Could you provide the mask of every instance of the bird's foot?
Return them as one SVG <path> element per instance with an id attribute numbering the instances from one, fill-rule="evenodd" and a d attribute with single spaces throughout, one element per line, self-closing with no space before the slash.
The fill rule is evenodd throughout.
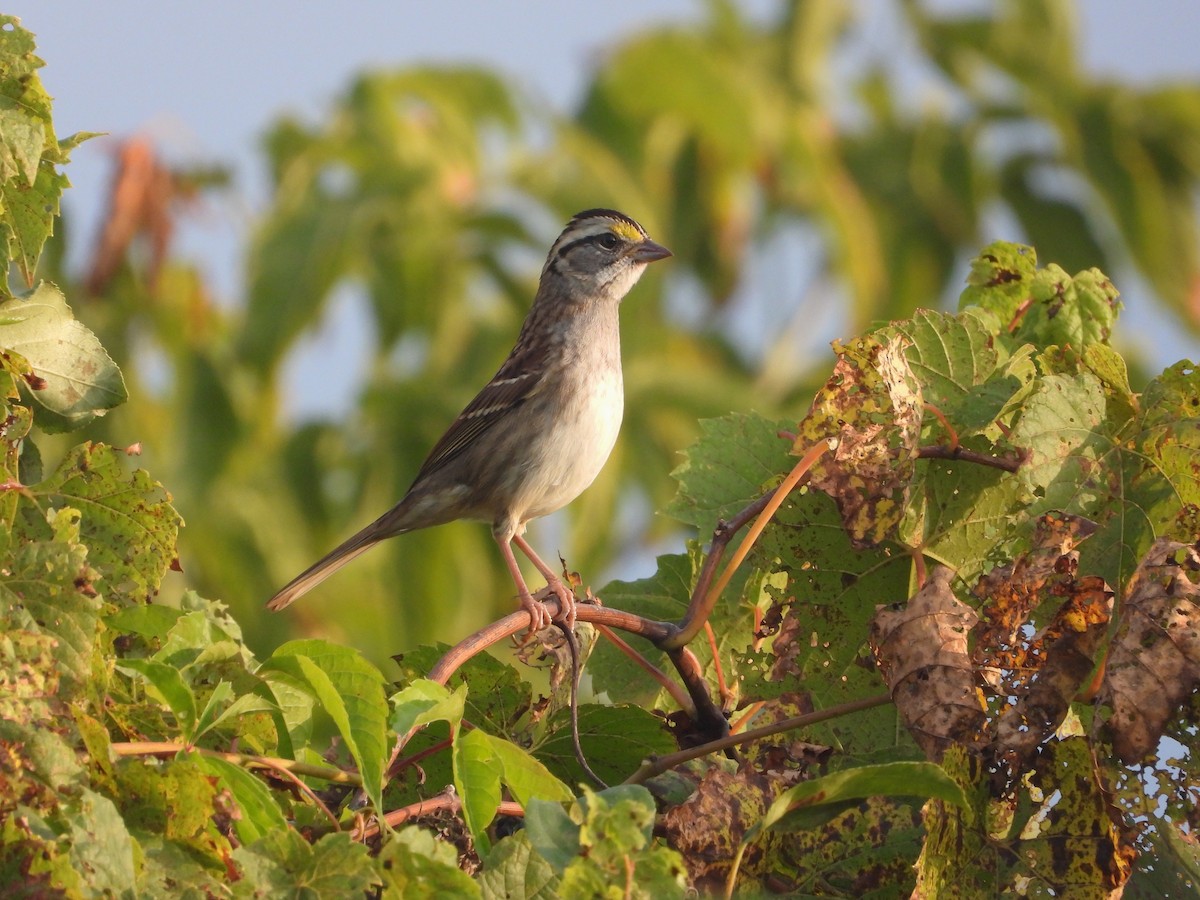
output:
<path id="1" fill-rule="evenodd" d="M 559 600 L 559 608 L 557 614 L 553 616 L 553 622 L 562 624 L 568 630 L 574 630 L 576 619 L 576 612 L 577 600 L 571 588 L 562 581 L 556 578 L 548 585 Z"/>
<path id="2" fill-rule="evenodd" d="M 521 643 L 527 643 L 533 639 L 537 632 L 550 627 L 553 623 L 552 615 L 544 603 L 534 599 L 528 592 L 522 592 L 520 598 L 520 606 L 530 614 L 530 625 L 523 638 Z"/>

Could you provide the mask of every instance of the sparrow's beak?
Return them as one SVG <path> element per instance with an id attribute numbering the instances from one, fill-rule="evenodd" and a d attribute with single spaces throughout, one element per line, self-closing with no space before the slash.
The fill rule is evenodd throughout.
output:
<path id="1" fill-rule="evenodd" d="M 647 263 L 673 256 L 672 252 L 663 246 L 649 239 L 645 239 L 631 250 L 629 255 L 635 262 Z"/>

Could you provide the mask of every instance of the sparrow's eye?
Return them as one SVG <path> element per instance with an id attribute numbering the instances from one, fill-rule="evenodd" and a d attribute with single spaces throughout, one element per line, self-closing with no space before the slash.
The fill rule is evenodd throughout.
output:
<path id="1" fill-rule="evenodd" d="M 598 241 L 600 246 L 607 250 L 616 250 L 620 245 L 620 240 L 615 234 L 609 233 L 600 237 Z"/>

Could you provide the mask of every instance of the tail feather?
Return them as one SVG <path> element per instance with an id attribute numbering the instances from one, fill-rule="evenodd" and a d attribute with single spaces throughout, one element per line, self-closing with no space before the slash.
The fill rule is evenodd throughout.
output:
<path id="1" fill-rule="evenodd" d="M 276 593 L 266 604 L 268 609 L 275 611 L 283 609 L 372 546 L 395 532 L 381 533 L 377 522 L 354 535 L 304 571 Z"/>

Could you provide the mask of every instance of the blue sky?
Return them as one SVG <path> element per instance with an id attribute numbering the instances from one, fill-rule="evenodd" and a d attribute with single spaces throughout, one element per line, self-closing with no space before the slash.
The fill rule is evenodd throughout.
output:
<path id="1" fill-rule="evenodd" d="M 48 63 L 41 76 L 55 99 L 55 122 L 60 135 L 79 130 L 107 131 L 115 137 L 147 132 L 176 161 L 225 163 L 233 167 L 236 189 L 182 229 L 177 248 L 201 264 L 221 297 L 237 297 L 239 291 L 239 255 L 246 231 L 265 195 L 258 139 L 271 120 L 285 110 L 317 118 L 359 69 L 427 62 L 477 62 L 499 67 L 536 96 L 563 110 L 571 106 L 606 47 L 645 25 L 684 19 L 704 12 L 699 0 L 646 0 L 589 4 L 542 0 L 443 0 L 439 3 L 346 2 L 335 5 L 264 0 L 166 4 L 160 0 L 42 0 L 13 11 L 36 36 L 40 54 Z M 1084 63 L 1093 73 L 1148 83 L 1161 79 L 1200 78 L 1200 56 L 1194 48 L 1200 29 L 1200 4 L 1154 0 L 1134 5 L 1124 0 L 1079 0 L 1080 38 Z M 63 201 L 75 229 L 75 258 L 90 245 L 107 188 L 112 141 L 96 140 L 77 149 L 68 172 L 74 186 Z M 890 50 L 898 36 L 887 15 L 890 0 L 860 0 L 870 26 L 868 40 Z M 320 338 L 350 349 L 363 338 L 352 318 L 341 317 Z M 771 0 L 752 0 L 742 5 L 759 14 L 775 8 Z M 941 0 L 928 4 L 942 9 L 980 5 L 963 0 Z M 1197 355 L 1193 343 L 1184 339 L 1174 356 Z"/>

